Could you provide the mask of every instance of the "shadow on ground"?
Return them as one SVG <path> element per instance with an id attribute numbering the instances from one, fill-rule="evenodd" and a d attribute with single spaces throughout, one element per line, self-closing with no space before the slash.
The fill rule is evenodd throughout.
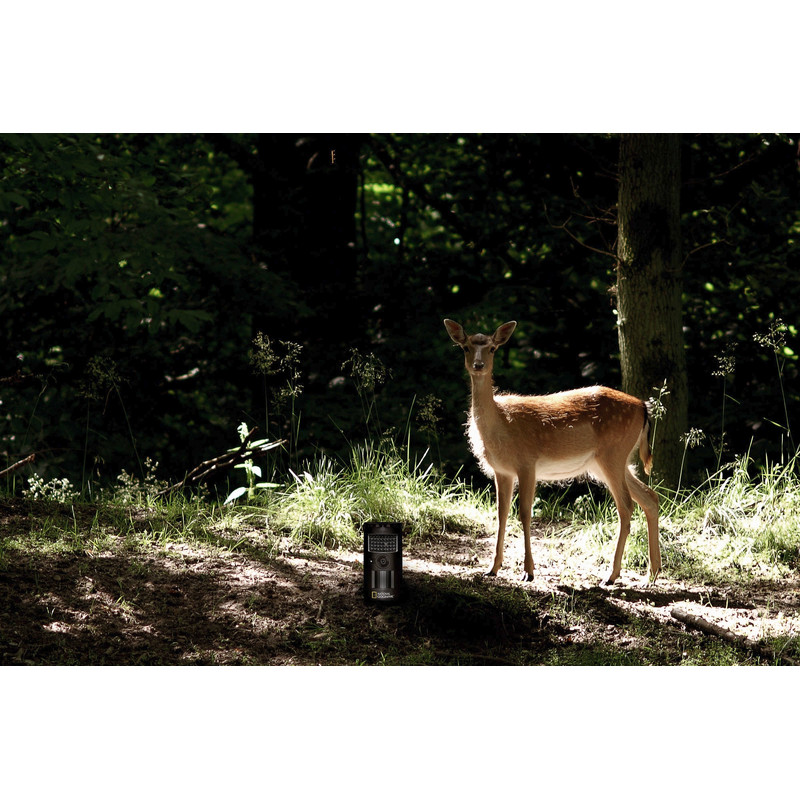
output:
<path id="1" fill-rule="evenodd" d="M 537 608 L 537 598 L 528 592 L 500 587 L 487 592 L 470 579 L 441 576 L 409 575 L 404 602 L 389 606 L 366 605 L 361 595 L 361 572 L 354 564 L 312 557 L 257 563 L 238 556 L 203 558 L 184 553 L 178 559 L 118 554 L 63 554 L 39 560 L 9 557 L 0 573 L 0 663 L 39 665 L 240 664 L 519 663 L 518 650 L 542 651 L 554 646 L 564 629 Z"/>

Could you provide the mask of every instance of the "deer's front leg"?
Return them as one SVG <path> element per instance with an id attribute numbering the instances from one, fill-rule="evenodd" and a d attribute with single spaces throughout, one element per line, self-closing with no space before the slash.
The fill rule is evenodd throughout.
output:
<path id="1" fill-rule="evenodd" d="M 505 532 L 514 486 L 514 481 L 513 477 L 496 473 L 495 477 L 496 495 L 498 519 L 498 528 L 495 557 L 492 567 L 485 575 L 489 576 L 496 576 L 503 563 L 504 543 Z"/>

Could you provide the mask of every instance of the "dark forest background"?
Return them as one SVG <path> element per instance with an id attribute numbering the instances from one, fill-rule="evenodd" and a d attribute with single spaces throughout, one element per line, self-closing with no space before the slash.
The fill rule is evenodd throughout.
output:
<path id="1" fill-rule="evenodd" d="M 240 134 L 0 135 L 0 470 L 35 452 L 34 470 L 46 478 L 67 477 L 87 491 L 113 481 L 122 470 L 144 474 L 146 458 L 159 462 L 158 477 L 177 481 L 193 466 L 238 444 L 240 422 L 288 443 L 271 465 L 277 478 L 322 453 L 345 454 L 353 442 L 391 437 L 447 474 L 475 474 L 463 434 L 468 391 L 462 360 L 441 326 L 445 316 L 484 333 L 513 318 L 519 325 L 496 370 L 500 389 L 540 393 L 595 384 L 621 385 L 614 295 L 619 136 L 596 134 Z M 707 435 L 688 460 L 694 476 L 748 450 L 757 463 L 795 451 L 791 430 L 800 403 L 796 352 L 800 216 L 797 134 L 686 134 L 681 137 L 681 219 L 684 329 L 689 389 L 689 426 Z M 20 485 L 17 474 L 5 478 L 9 491 Z"/>

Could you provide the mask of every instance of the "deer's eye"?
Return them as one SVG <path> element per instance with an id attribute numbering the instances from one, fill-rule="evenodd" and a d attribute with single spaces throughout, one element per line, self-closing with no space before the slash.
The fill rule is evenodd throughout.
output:
<path id="1" fill-rule="evenodd" d="M 491 347 L 490 348 L 490 353 L 494 353 L 496 349 L 497 348 L 493 346 Z"/>

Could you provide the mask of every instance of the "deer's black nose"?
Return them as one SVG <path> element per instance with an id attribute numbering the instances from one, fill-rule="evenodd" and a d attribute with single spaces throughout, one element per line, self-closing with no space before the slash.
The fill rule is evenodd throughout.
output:
<path id="1" fill-rule="evenodd" d="M 473 368 L 477 371 L 481 370 L 483 369 L 485 365 L 483 361 L 474 361 L 473 364 Z"/>

